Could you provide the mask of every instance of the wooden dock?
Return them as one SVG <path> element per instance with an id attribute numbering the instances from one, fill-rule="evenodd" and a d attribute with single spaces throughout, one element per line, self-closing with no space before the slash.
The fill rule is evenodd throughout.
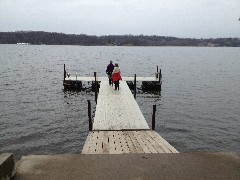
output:
<path id="1" fill-rule="evenodd" d="M 82 150 L 82 154 L 114 154 L 137 153 L 178 153 L 178 151 L 173 147 L 157 133 L 150 129 L 144 117 L 127 84 L 126 81 L 120 81 L 120 90 L 114 90 L 114 88 L 108 84 L 108 78 L 102 78 L 101 80 L 96 109 L 93 125 L 93 131 L 90 131 L 87 138 L 84 146 Z M 147 78 L 140 78 L 146 81 L 153 80 L 154 78 Z M 130 77 L 129 79 L 134 79 Z"/>

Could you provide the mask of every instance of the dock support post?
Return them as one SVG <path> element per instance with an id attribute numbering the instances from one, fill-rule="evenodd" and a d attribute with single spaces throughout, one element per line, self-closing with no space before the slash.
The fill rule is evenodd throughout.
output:
<path id="1" fill-rule="evenodd" d="M 64 65 L 64 82 L 65 84 L 66 72 L 65 63 Z"/>
<path id="2" fill-rule="evenodd" d="M 156 79 L 159 77 L 158 72 L 158 65 L 157 68 Z"/>
<path id="3" fill-rule="evenodd" d="M 162 77 L 161 68 L 159 74 L 159 79 L 162 80 Z"/>
<path id="4" fill-rule="evenodd" d="M 161 82 L 162 78 L 162 75 L 161 70 L 160 68 L 159 77 L 159 82 L 160 88 L 159 86 L 159 91 L 161 91 L 162 81 Z"/>
<path id="5" fill-rule="evenodd" d="M 95 82 L 95 101 L 97 105 L 97 87 L 98 87 L 97 83 L 96 72 L 94 72 Z"/>
<path id="6" fill-rule="evenodd" d="M 77 72 L 76 74 L 76 90 L 77 88 Z"/>
<path id="7" fill-rule="evenodd" d="M 152 130 L 155 130 L 155 117 L 156 109 L 156 105 L 153 105 L 153 109 L 152 120 Z"/>
<path id="8" fill-rule="evenodd" d="M 159 75 L 159 82 L 160 84 L 162 77 L 161 70 L 160 68 Z"/>
<path id="9" fill-rule="evenodd" d="M 136 100 L 136 75 L 135 73 L 134 80 L 134 97 Z"/>
<path id="10" fill-rule="evenodd" d="M 92 131 L 92 123 L 91 110 L 91 104 L 90 100 L 86 100 L 88 101 L 88 110 L 89 124 L 89 131 Z"/>

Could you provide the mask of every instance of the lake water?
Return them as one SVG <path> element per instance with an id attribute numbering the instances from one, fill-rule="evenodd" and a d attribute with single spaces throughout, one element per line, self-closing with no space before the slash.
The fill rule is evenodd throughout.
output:
<path id="1" fill-rule="evenodd" d="M 19 159 L 22 155 L 39 154 L 80 153 L 85 141 L 88 131 L 87 100 L 90 99 L 94 105 L 94 93 L 88 89 L 80 92 L 63 90 L 63 63 L 71 74 L 77 73 L 82 76 L 92 76 L 95 70 L 99 76 L 105 76 L 106 65 L 112 60 L 119 63 L 122 71 L 122 76 L 133 76 L 136 72 L 137 76 L 154 76 L 157 64 L 162 70 L 163 82 L 161 94 L 142 91 L 140 81 L 138 85 L 137 101 L 150 127 L 151 121 L 152 105 L 157 104 L 156 125 L 156 131 L 180 152 L 211 151 L 228 151 L 240 153 L 240 48 L 229 48 L 223 47 L 219 48 L 199 47 L 105 47 L 25 45 L 0 45 L 0 85 L 0 152 L 13 152 Z M 86 82 L 85 87 L 91 87 Z"/>

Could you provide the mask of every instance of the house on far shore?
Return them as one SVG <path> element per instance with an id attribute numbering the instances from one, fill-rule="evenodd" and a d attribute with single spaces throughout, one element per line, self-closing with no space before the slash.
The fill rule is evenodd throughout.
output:
<path id="1" fill-rule="evenodd" d="M 207 46 L 210 47 L 220 47 L 220 44 L 207 43 Z"/>
<path id="2" fill-rule="evenodd" d="M 17 45 L 30 45 L 30 43 L 17 43 Z"/>

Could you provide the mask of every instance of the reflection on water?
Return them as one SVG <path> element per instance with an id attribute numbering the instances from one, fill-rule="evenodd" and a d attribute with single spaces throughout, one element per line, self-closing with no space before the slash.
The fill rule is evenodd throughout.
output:
<path id="1" fill-rule="evenodd" d="M 150 127 L 151 121 L 152 105 L 157 104 L 156 123 L 156 130 L 171 144 L 180 152 L 199 151 L 230 151 L 239 152 L 240 148 L 239 136 L 240 116 L 240 60 L 240 48 L 208 48 L 186 47 L 95 47 L 73 46 L 33 46 L 0 45 L 0 61 L 1 65 L 0 70 L 1 79 L 0 94 L 0 152 L 14 152 L 18 158 L 23 155 L 34 154 L 80 153 L 86 138 L 88 131 L 87 100 L 91 100 L 94 107 L 94 93 L 88 88 L 92 85 L 85 82 L 83 91 L 68 91 L 63 89 L 63 66 L 65 62 L 67 70 L 73 74 L 77 72 L 79 76 L 92 76 L 95 70 L 99 76 L 105 76 L 106 67 L 110 60 L 119 63 L 123 76 L 154 76 L 158 64 L 162 70 L 163 78 L 162 91 L 152 93 L 141 90 L 141 83 L 138 83 L 136 99 Z"/>

